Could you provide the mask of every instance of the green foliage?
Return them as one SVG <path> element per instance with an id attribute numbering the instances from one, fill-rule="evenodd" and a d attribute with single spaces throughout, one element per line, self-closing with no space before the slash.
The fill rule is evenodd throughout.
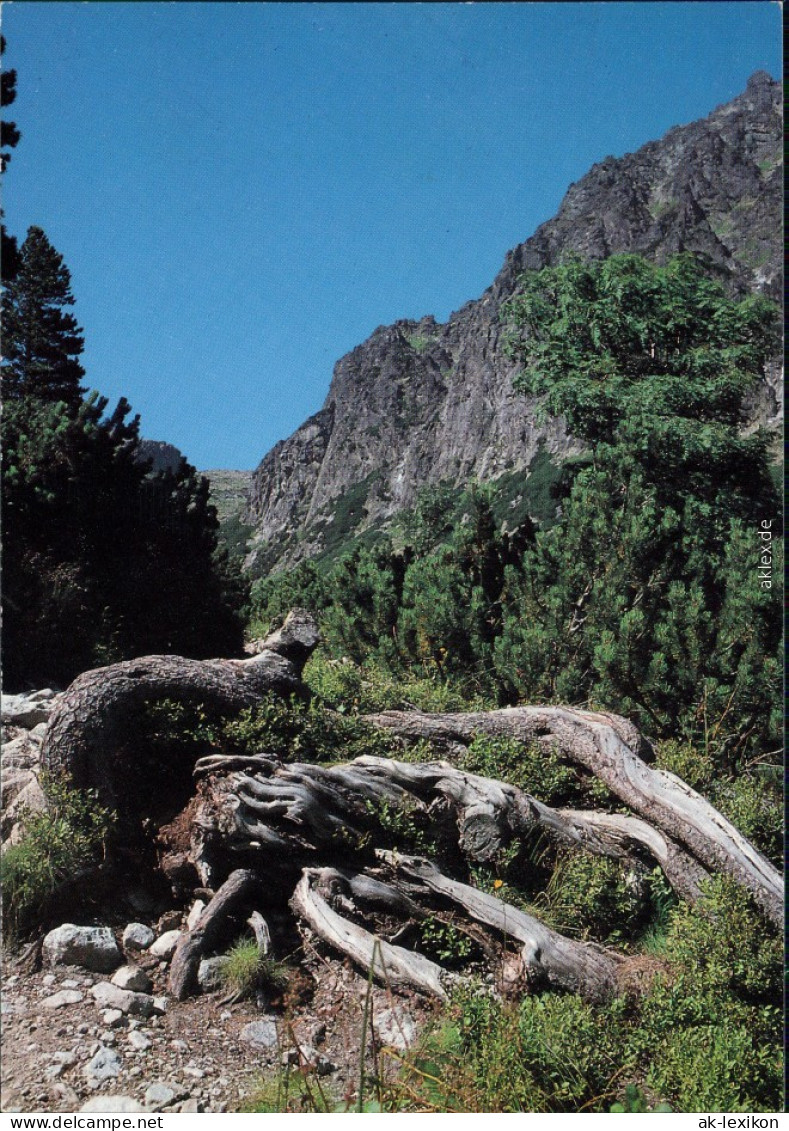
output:
<path id="1" fill-rule="evenodd" d="M 6 401 L 2 423 L 3 461 L 4 631 L 6 687 L 65 685 L 86 667 L 143 653 L 176 653 L 198 657 L 237 652 L 242 642 L 241 611 L 246 600 L 246 582 L 217 546 L 217 516 L 208 501 L 208 486 L 184 460 L 178 469 L 155 474 L 138 458 L 139 418 L 128 419 L 131 408 L 123 398 L 108 416 L 106 400 L 94 392 L 82 399 L 81 332 L 64 308 L 72 303 L 68 271 L 41 231 L 33 228 L 23 248 L 24 267 L 4 295 L 6 352 L 2 373 Z"/>
<path id="2" fill-rule="evenodd" d="M 782 1015 L 780 1004 L 781 940 L 732 881 L 717 879 L 708 882 L 703 898 L 693 909 L 682 903 L 669 909 L 662 957 L 643 996 L 631 996 L 593 1005 L 574 995 L 548 993 L 524 998 L 519 1004 L 501 1002 L 479 987 L 467 986 L 455 994 L 435 1033 L 408 1057 L 402 1074 L 417 1110 L 658 1112 L 675 1111 L 781 1111 Z"/>
<path id="3" fill-rule="evenodd" d="M 537 743 L 524 745 L 516 740 L 477 735 L 467 748 L 460 762 L 461 768 L 482 776 L 502 780 L 520 788 L 550 805 L 567 805 L 580 799 L 580 777 L 576 770 L 561 759 L 555 751 L 542 749 Z"/>
<path id="4" fill-rule="evenodd" d="M 372 473 L 363 480 L 346 489 L 333 503 L 329 516 L 329 520 L 323 530 L 323 544 L 322 557 L 329 560 L 341 549 L 348 538 L 363 522 L 367 515 L 365 504 L 372 487 L 378 478 L 378 473 Z"/>
<path id="5" fill-rule="evenodd" d="M 147 707 L 148 733 L 160 759 L 178 747 L 182 752 L 186 746 L 192 753 L 179 759 L 185 764 L 212 750 L 241 755 L 267 754 L 284 761 L 332 762 L 349 760 L 363 754 L 390 756 L 400 748 L 395 738 L 353 716 L 327 710 L 318 703 L 308 704 L 296 696 L 287 699 L 269 692 L 255 708 L 248 708 L 232 718 L 206 711 L 204 707 L 165 699 Z"/>
<path id="6" fill-rule="evenodd" d="M 367 801 L 366 806 L 371 822 L 375 829 L 376 845 L 408 854 L 414 854 L 434 857 L 437 850 L 436 840 L 431 830 L 431 824 L 429 816 L 415 806 L 393 804 L 385 800 Z"/>
<path id="7" fill-rule="evenodd" d="M 422 353 L 429 349 L 435 339 L 424 335 L 412 334 L 407 336 L 408 343 L 412 349 L 419 353 Z"/>
<path id="8" fill-rule="evenodd" d="M 646 1084 L 672 1103 L 674 1110 L 777 1111 L 781 1104 L 783 1015 L 779 1004 L 782 952 L 780 936 L 768 926 L 745 894 L 730 879 L 716 878 L 707 882 L 704 896 L 693 909 L 681 903 L 672 915 L 664 953 L 671 973 L 656 979 L 641 1008 L 640 1027 L 634 1043 L 646 1066 Z"/>
<path id="9" fill-rule="evenodd" d="M 74 305 L 70 275 L 61 255 L 54 249 L 41 228 L 31 227 L 19 252 L 18 268 L 13 279 L 9 280 L 3 294 L 4 354 L 2 364 L 2 389 L 4 402 L 30 397 L 52 404 L 64 403 L 73 410 L 78 407 L 83 391 L 79 383 L 85 372 L 78 360 L 84 346 L 82 332 L 73 315 L 65 309 Z"/>
<path id="10" fill-rule="evenodd" d="M 244 523 L 238 515 L 233 515 L 226 519 L 220 526 L 218 532 L 219 542 L 226 548 L 228 555 L 232 558 L 243 558 L 247 552 L 247 545 L 254 531 L 254 527 Z"/>
<path id="11" fill-rule="evenodd" d="M 478 949 L 473 940 L 465 933 L 459 930 L 451 921 L 447 921 L 430 914 L 418 924 L 419 943 L 417 949 L 447 968 L 466 967 L 472 957 L 477 953 Z"/>
<path id="12" fill-rule="evenodd" d="M 644 874 L 611 858 L 594 856 L 574 850 L 560 853 L 546 891 L 546 902 L 543 914 L 554 928 L 565 934 L 594 939 L 610 945 L 622 945 L 634 938 L 646 923 L 651 910 L 649 886 Z"/>
<path id="13" fill-rule="evenodd" d="M 677 256 L 661 268 L 635 255 L 618 255 L 592 264 L 578 261 L 525 276 L 520 293 L 508 305 L 511 347 L 525 365 L 518 381 L 522 389 L 543 396 L 552 414 L 565 416 L 572 431 L 592 443 L 608 440 L 629 420 L 639 419 L 641 432 L 654 442 L 679 435 L 678 422 L 683 420 L 684 458 L 696 459 L 692 437 L 712 439 L 716 426 L 731 426 L 739 423 L 742 397 L 759 374 L 764 358 L 778 347 L 776 308 L 764 298 L 750 297 L 736 303 L 727 298 L 721 285 L 706 275 L 701 264 L 688 254 Z M 662 452 L 670 467 L 672 452 Z"/>
<path id="14" fill-rule="evenodd" d="M 517 696 L 575 701 L 587 697 L 634 718 L 654 735 L 699 740 L 720 760 L 729 759 L 777 735 L 777 652 L 781 634 L 775 591 L 759 585 L 756 530 L 761 519 L 777 522 L 779 500 L 771 484 L 764 437 L 739 432 L 742 400 L 775 346 L 775 310 L 762 299 L 730 300 L 687 255 L 659 268 L 633 256 L 617 256 L 596 264 L 573 263 L 525 277 L 522 294 L 509 305 L 514 350 L 524 364 L 519 386 L 542 395 L 552 412 L 564 412 L 574 432 L 593 445 L 591 462 L 577 470 L 562 506 L 562 521 L 541 534 L 519 568 L 508 571 L 503 600 L 503 629 L 496 642 L 496 668 Z"/>
<path id="15" fill-rule="evenodd" d="M 647 1099 L 639 1087 L 633 1084 L 628 1084 L 625 1089 L 623 1099 L 611 1105 L 610 1113 L 625 1113 L 638 1114 L 652 1112 L 668 1113 L 673 1111 L 670 1105 L 662 1103 L 657 1104 L 654 1108 L 649 1108 Z"/>
<path id="16" fill-rule="evenodd" d="M 20 938 L 35 927 L 44 923 L 53 896 L 65 881 L 74 882 L 99 861 L 114 821 L 114 815 L 99 804 L 95 792 L 71 789 L 66 782 L 42 775 L 41 784 L 47 800 L 47 809 L 42 812 L 26 811 L 19 816 L 25 830 L 21 842 L 8 848 L 0 858 L 0 876 L 3 893 L 3 926 L 12 940 Z"/>
<path id="17" fill-rule="evenodd" d="M 220 971 L 221 984 L 226 991 L 232 994 L 235 1000 L 253 997 L 259 989 L 279 993 L 287 986 L 288 980 L 287 969 L 270 955 L 261 955 L 256 941 L 241 938 L 237 941 L 226 954 Z"/>
<path id="18" fill-rule="evenodd" d="M 621 1035 L 628 1029 L 624 1002 L 616 1001 L 606 1008 L 591 1006 L 574 995 L 545 995 L 525 999 L 518 1005 L 502 1004 L 479 990 L 470 989 L 454 996 L 450 1016 L 459 1033 L 459 1048 L 443 1063 L 444 1078 L 454 1094 L 463 1097 L 464 1110 L 493 1112 L 606 1110 L 605 1100 L 614 1094 L 614 1080 L 629 1067 L 622 1057 L 626 1047 Z"/>
<path id="19" fill-rule="evenodd" d="M 561 466 L 556 464 L 542 443 L 526 471 L 508 472 L 496 479 L 493 484 L 492 504 L 494 516 L 499 524 L 506 523 L 507 529 L 514 530 L 533 519 L 544 529 L 556 523 L 561 486 L 564 478 Z"/>

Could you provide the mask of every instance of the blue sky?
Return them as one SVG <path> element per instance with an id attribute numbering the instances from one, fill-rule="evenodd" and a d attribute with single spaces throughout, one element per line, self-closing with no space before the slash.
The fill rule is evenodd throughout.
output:
<path id="1" fill-rule="evenodd" d="M 489 286 L 509 250 L 555 213 L 569 184 L 607 155 L 620 156 L 736 96 L 756 68 L 781 75 L 780 9 L 768 0 L 717 2 L 406 4 L 11 2 L 2 6 L 7 65 L 18 71 L 18 97 L 10 113 L 23 134 L 4 181 L 7 227 L 21 238 L 31 224 L 42 226 L 71 269 L 77 316 L 85 330 L 87 383 L 114 400 L 124 394 L 142 417 L 143 435 L 176 443 L 197 467 L 249 468 L 323 404 L 335 361 L 384 322 L 432 314 L 441 320 Z"/>

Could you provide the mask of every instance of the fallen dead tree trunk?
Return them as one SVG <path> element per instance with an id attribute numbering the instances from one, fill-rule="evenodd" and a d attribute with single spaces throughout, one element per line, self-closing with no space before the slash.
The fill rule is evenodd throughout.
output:
<path id="1" fill-rule="evenodd" d="M 176 1000 L 182 1000 L 196 989 L 199 964 L 204 956 L 211 953 L 221 939 L 229 916 L 259 888 L 259 877 L 250 870 L 238 869 L 231 874 L 203 911 L 194 927 L 180 938 L 174 954 L 169 973 L 169 988 Z"/>
<path id="2" fill-rule="evenodd" d="M 449 761 L 412 762 L 365 756 L 343 765 L 285 764 L 264 752 L 248 755 L 214 753 L 196 762 L 197 794 L 172 826 L 188 829 L 190 867 L 216 894 L 193 931 L 182 941 L 171 971 L 171 991 L 179 998 L 193 990 L 197 965 L 254 899 L 272 908 L 289 906 L 308 930 L 381 980 L 441 997 L 461 972 L 448 970 L 402 942 L 417 940 L 431 916 L 464 935 L 480 967 L 516 966 L 524 988 L 550 986 L 575 991 L 595 1001 L 622 987 L 623 957 L 610 949 L 569 939 L 515 907 L 468 884 L 471 864 L 494 865 L 503 853 L 543 832 L 558 843 L 626 862 L 637 870 L 659 865 L 678 896 L 693 901 L 706 875 L 722 871 L 747 889 L 773 922 L 782 922 L 782 886 L 778 872 L 723 816 L 678 778 L 647 765 L 651 749 L 632 724 L 616 716 L 557 707 L 521 707 L 483 713 L 429 715 L 415 711 L 372 714 L 365 721 L 404 739 L 426 739 L 451 756 L 462 752 L 477 734 L 529 743 L 540 743 L 599 778 L 633 813 L 556 809 L 510 784 L 463 771 Z M 98 787 L 105 798 L 116 799 L 119 780 L 112 753 L 126 741 L 137 710 L 148 701 L 166 697 L 204 703 L 232 713 L 255 704 L 268 692 L 305 694 L 300 668 L 317 639 L 314 621 L 297 613 L 248 660 L 191 661 L 174 657 L 150 657 L 85 674 L 70 687 L 53 716 L 43 752 L 47 769 L 65 769 L 77 785 Z M 390 851 L 395 826 L 406 837 L 397 854 Z M 252 917 L 260 945 L 267 945 L 261 916 Z M 433 847 L 409 847 L 409 829 Z M 161 767 L 163 786 L 173 767 Z"/>
<path id="3" fill-rule="evenodd" d="M 197 774 L 227 770 L 229 775 L 217 779 L 215 805 L 228 816 L 224 824 L 229 843 L 239 852 L 256 843 L 262 850 L 298 848 L 313 852 L 364 842 L 378 806 L 388 805 L 411 817 L 420 812 L 429 822 L 451 822 L 460 849 L 470 862 L 492 862 L 510 843 L 541 828 L 555 838 L 595 854 L 638 863 L 649 857 L 660 866 L 677 894 L 693 902 L 698 896 L 700 881 L 708 874 L 689 853 L 640 819 L 621 814 L 553 809 L 512 785 L 459 770 L 446 762 L 412 764 L 385 758 L 363 757 L 341 767 L 324 767 L 307 764 L 284 765 L 272 759 L 212 756 L 196 763 Z"/>
<path id="4" fill-rule="evenodd" d="M 284 696 L 305 691 L 300 670 L 320 638 L 312 616 L 295 609 L 278 632 L 261 645 L 261 653 L 245 660 L 195 660 L 174 656 L 149 656 L 85 672 L 70 685 L 51 716 L 42 749 L 42 768 L 55 775 L 64 775 L 78 788 L 96 788 L 102 800 L 117 808 L 123 804 L 122 792 L 117 786 L 113 756 L 139 728 L 139 713 L 147 704 L 166 698 L 198 704 L 232 715 L 257 704 L 266 693 L 273 692 Z"/>
<path id="5" fill-rule="evenodd" d="M 453 979 L 448 972 L 422 954 L 391 944 L 344 918 L 332 908 L 325 895 L 331 899 L 330 888 L 343 880 L 342 874 L 333 869 L 307 869 L 295 890 L 291 905 L 296 914 L 306 922 L 320 938 L 351 959 L 378 979 L 393 987 L 407 987 L 429 995 L 444 998 Z"/>
<path id="6" fill-rule="evenodd" d="M 590 771 L 618 797 L 656 829 L 684 848 L 706 869 L 727 874 L 749 891 L 768 917 L 776 924 L 783 923 L 783 880 L 777 869 L 728 821 L 699 794 L 674 775 L 649 766 L 642 757 L 648 746 L 633 725 L 617 716 L 559 707 L 517 707 L 482 713 L 428 715 L 420 712 L 387 712 L 366 717 L 368 722 L 405 737 L 466 744 L 479 734 L 539 743 L 559 751 L 561 755 Z"/>

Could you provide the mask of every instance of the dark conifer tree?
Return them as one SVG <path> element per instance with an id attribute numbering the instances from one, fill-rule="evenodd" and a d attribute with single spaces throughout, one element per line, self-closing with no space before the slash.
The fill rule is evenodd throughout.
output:
<path id="1" fill-rule="evenodd" d="M 31 227 L 20 251 L 18 270 L 6 286 L 3 297 L 4 353 L 2 368 L 2 387 L 4 401 L 28 397 L 51 403 L 62 402 L 76 412 L 85 390 L 79 385 L 85 371 L 79 361 L 84 345 L 81 329 L 73 316 L 66 308 L 74 304 L 69 271 L 41 228 Z"/>
<path id="2" fill-rule="evenodd" d="M 0 268 L 2 272 L 2 279 L 4 283 L 15 275 L 18 264 L 18 248 L 16 239 L 8 233 L 3 222 L 1 228 Z M 21 135 L 14 122 L 3 119 L 0 123 L 0 172 L 4 172 L 11 157 L 7 150 L 17 145 Z M 0 76 L 0 106 L 5 107 L 12 104 L 16 97 L 16 70 L 4 70 Z M 0 55 L 4 54 L 6 46 L 5 38 L 0 35 Z"/>

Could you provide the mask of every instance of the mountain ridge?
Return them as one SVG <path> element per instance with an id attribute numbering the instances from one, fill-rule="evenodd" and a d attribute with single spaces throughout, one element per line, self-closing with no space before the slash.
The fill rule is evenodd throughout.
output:
<path id="1" fill-rule="evenodd" d="M 413 503 L 420 487 L 445 481 L 458 488 L 473 479 L 491 482 L 507 472 L 527 471 L 542 450 L 559 460 L 578 448 L 559 420 L 536 421 L 536 401 L 513 392 L 515 365 L 506 355 L 498 313 L 524 271 L 552 265 L 569 255 L 595 259 L 622 252 L 636 252 L 661 262 L 680 251 L 694 251 L 738 294 L 756 290 L 778 299 L 781 291 L 781 88 L 765 72 L 756 72 L 741 95 L 713 110 L 707 118 L 682 126 L 620 158 L 607 157 L 569 187 L 556 216 L 539 226 L 531 237 L 507 253 L 502 269 L 487 289 L 439 324 L 432 316 L 382 326 L 337 362 L 324 406 L 266 454 L 252 476 L 244 521 L 255 528 L 248 563 L 257 572 L 283 567 L 319 553 L 341 532 L 377 527 Z M 773 424 L 780 414 L 777 367 L 750 406 L 754 422 Z"/>

